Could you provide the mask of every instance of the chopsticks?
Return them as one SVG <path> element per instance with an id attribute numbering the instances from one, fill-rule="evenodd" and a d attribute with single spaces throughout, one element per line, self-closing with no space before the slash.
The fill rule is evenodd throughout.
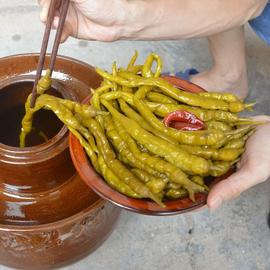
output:
<path id="1" fill-rule="evenodd" d="M 35 78 L 34 85 L 32 91 L 31 101 L 30 105 L 32 109 L 35 105 L 37 94 L 37 86 L 41 76 L 45 60 L 51 29 L 52 25 L 55 16 L 55 12 L 60 6 L 60 17 L 58 26 L 54 42 L 50 60 L 49 67 L 52 75 L 58 51 L 65 22 L 69 5 L 70 0 L 52 0 L 49 9 L 48 16 L 44 33 L 42 43 L 42 45 L 38 62 L 37 71 Z"/>

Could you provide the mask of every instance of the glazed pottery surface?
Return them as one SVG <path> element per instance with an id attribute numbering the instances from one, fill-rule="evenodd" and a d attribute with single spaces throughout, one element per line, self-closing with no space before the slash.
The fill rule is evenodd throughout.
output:
<path id="1" fill-rule="evenodd" d="M 77 173 L 72 163 L 68 148 L 68 131 L 56 117 L 53 113 L 45 110 L 38 112 L 34 119 L 34 125 L 35 131 L 30 135 L 25 148 L 18 148 L 18 138 L 20 130 L 20 124 L 24 111 L 24 103 L 31 90 L 39 55 L 33 54 L 6 57 L 0 59 L 0 121 L 1 125 L 0 138 L 0 263 L 16 268 L 33 269 L 46 269 L 58 266 L 80 258 L 96 248 L 108 237 L 120 213 L 120 209 L 103 200 L 84 183 Z M 51 94 L 80 102 L 89 93 L 90 87 L 95 88 L 100 84 L 100 79 L 92 67 L 79 61 L 59 56 L 56 63 Z M 42 131 L 47 138 L 46 142 L 39 136 L 37 131 Z M 46 57 L 47 64 L 50 57 Z"/>
<path id="2" fill-rule="evenodd" d="M 142 214 L 151 215 L 171 215 L 189 212 L 202 207 L 206 204 L 207 197 L 207 193 L 199 193 L 195 194 L 195 203 L 188 198 L 166 201 L 164 208 L 152 201 L 145 199 L 136 199 L 128 197 L 111 188 L 103 179 L 103 178 L 94 171 L 84 150 L 77 139 L 70 132 L 69 141 L 71 156 L 74 164 L 81 177 L 89 187 L 90 187 L 103 198 L 125 209 Z M 192 83 L 173 76 L 163 76 L 163 78 L 175 86 L 180 88 L 186 91 L 196 93 L 204 91 L 202 88 Z M 225 175 L 214 179 L 210 178 L 206 180 L 206 184 L 211 188 L 215 184 L 231 174 L 231 171 Z M 89 101 L 89 97 L 84 101 L 85 102 Z"/>

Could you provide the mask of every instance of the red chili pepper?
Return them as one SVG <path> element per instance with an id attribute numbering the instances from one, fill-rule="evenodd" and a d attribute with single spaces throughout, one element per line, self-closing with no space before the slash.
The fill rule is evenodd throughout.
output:
<path id="1" fill-rule="evenodd" d="M 187 111 L 181 110 L 177 110 L 173 112 L 172 112 L 166 116 L 163 120 L 165 126 L 183 130 L 193 131 L 194 130 L 200 130 L 205 128 L 204 122 L 193 114 Z"/>

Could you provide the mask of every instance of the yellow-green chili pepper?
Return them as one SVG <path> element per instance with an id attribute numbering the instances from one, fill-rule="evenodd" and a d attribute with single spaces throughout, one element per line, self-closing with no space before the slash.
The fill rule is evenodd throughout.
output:
<path id="1" fill-rule="evenodd" d="M 187 191 L 185 189 L 181 188 L 179 189 L 170 189 L 166 192 L 165 196 L 170 199 L 179 199 L 187 197 Z"/>
<path id="2" fill-rule="evenodd" d="M 178 144 L 178 142 L 172 138 L 168 136 L 162 132 L 154 128 L 141 117 L 141 115 L 140 115 L 126 104 L 123 100 L 119 99 L 120 106 L 121 110 L 125 113 L 125 115 L 134 120 L 139 124 L 146 130 L 149 131 L 159 137 L 173 144 Z"/>
<path id="3" fill-rule="evenodd" d="M 243 148 L 222 148 L 220 149 L 206 148 L 198 146 L 181 145 L 180 148 L 182 148 L 188 152 L 193 155 L 196 155 L 204 158 L 207 159 L 215 160 L 232 161 L 238 158 L 243 152 Z"/>
<path id="4" fill-rule="evenodd" d="M 156 78 L 160 77 L 162 70 L 162 64 L 163 66 L 161 59 L 157 54 L 152 53 L 147 57 L 142 69 L 142 76 L 146 78 L 154 77 Z M 152 73 L 151 68 L 153 65 L 154 60 L 156 62 L 157 66 L 156 65 L 156 70 L 154 74 Z"/>
<path id="5" fill-rule="evenodd" d="M 207 129 L 215 129 L 220 130 L 224 132 L 232 130 L 232 127 L 228 124 L 224 122 L 216 121 L 209 121 L 205 123 L 207 127 Z"/>
<path id="6" fill-rule="evenodd" d="M 149 108 L 142 99 L 148 90 L 146 87 L 141 87 L 134 96 L 133 101 L 137 109 L 148 123 L 152 125 L 156 129 L 173 138 L 177 140 L 182 144 L 203 145 L 212 145 L 223 139 L 225 135 L 222 131 L 216 130 L 189 131 L 176 130 L 172 128 L 166 126 L 156 118 Z"/>
<path id="7" fill-rule="evenodd" d="M 186 171 L 191 171 L 197 174 L 203 174 L 207 173 L 209 169 L 209 165 L 208 161 L 202 158 L 188 154 L 187 152 L 172 144 L 164 140 L 153 135 L 142 128 L 140 126 L 137 122 L 133 120 L 128 118 L 121 114 L 116 110 L 105 100 L 101 100 L 102 104 L 109 110 L 113 117 L 118 121 L 124 126 L 126 131 L 136 140 L 147 148 L 151 152 L 156 155 L 163 157 L 169 162 L 173 164 L 177 167 Z"/>
<path id="8" fill-rule="evenodd" d="M 236 102 L 240 101 L 238 97 L 233 94 L 229 93 L 211 92 L 201 92 L 203 93 L 199 93 L 199 95 L 204 97 L 217 99 L 218 100 L 222 100 L 228 102 Z"/>
<path id="9" fill-rule="evenodd" d="M 97 67 L 96 72 L 104 78 L 117 83 L 123 86 L 132 87 L 137 87 L 144 86 L 155 87 L 159 88 L 162 92 L 171 97 L 181 102 L 192 106 L 196 106 L 208 109 L 218 109 L 226 111 L 236 112 L 240 112 L 247 108 L 251 107 L 255 104 L 244 104 L 241 102 L 236 102 L 228 103 L 222 100 L 218 100 L 213 98 L 208 98 L 192 93 L 183 91 L 174 87 L 168 82 L 161 78 L 144 78 L 137 76 L 137 79 L 128 80 L 122 77 L 117 76 L 113 76 L 110 74 L 98 68 Z"/>
<path id="10" fill-rule="evenodd" d="M 150 198 L 160 205 L 160 206 L 164 207 L 164 205 L 156 195 L 151 192 L 149 188 L 142 183 L 117 159 L 115 153 L 111 148 L 102 129 L 94 119 L 85 120 L 84 124 L 89 128 L 96 140 L 98 150 L 100 154 L 103 157 L 106 164 L 111 171 L 119 176 L 119 179 L 129 186 L 135 193 L 144 198 Z"/>
<path id="11" fill-rule="evenodd" d="M 113 171 L 109 169 L 106 163 L 101 155 L 98 158 L 98 162 L 101 172 L 101 173 L 105 180 L 110 186 L 118 191 L 123 194 L 133 198 L 143 198 L 135 192 L 127 185 L 119 179 Z"/>
<path id="12" fill-rule="evenodd" d="M 168 103 L 171 104 L 177 104 L 177 101 L 161 93 L 156 92 L 152 91 L 148 93 L 147 92 L 146 98 L 151 101 L 154 102 L 166 104 Z"/>
<path id="13" fill-rule="evenodd" d="M 164 180 L 163 178 L 155 177 L 154 177 L 146 172 L 139 169 L 132 169 L 132 171 L 141 181 L 145 182 L 152 192 L 156 194 L 160 194 L 165 189 L 168 179 Z"/>

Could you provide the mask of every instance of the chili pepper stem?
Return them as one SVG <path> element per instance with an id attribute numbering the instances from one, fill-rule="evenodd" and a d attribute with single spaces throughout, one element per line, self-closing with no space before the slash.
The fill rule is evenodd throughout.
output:
<path id="1" fill-rule="evenodd" d="M 236 125 L 262 125 L 267 123 L 267 121 L 254 121 L 250 119 L 243 118 L 239 118 L 237 122 L 233 123 Z"/>
<path id="2" fill-rule="evenodd" d="M 154 201 L 160 206 L 163 208 L 167 207 L 166 206 L 158 197 L 157 195 L 156 197 L 156 195 L 152 193 L 149 197 Z"/>
<path id="3" fill-rule="evenodd" d="M 236 158 L 238 159 L 234 160 L 230 163 L 232 167 L 233 164 L 234 165 L 240 161 L 240 158 Z"/>
<path id="4" fill-rule="evenodd" d="M 226 134 L 228 136 L 237 134 L 245 131 L 250 131 L 248 130 L 253 128 L 252 127 L 251 125 L 247 125 L 247 126 L 239 128 L 240 129 L 236 129 L 231 131 L 227 131 Z"/>
<path id="5" fill-rule="evenodd" d="M 256 102 L 252 102 L 254 103 L 248 103 L 244 105 L 244 108 L 250 111 L 253 111 L 253 108 L 256 104 Z"/>

